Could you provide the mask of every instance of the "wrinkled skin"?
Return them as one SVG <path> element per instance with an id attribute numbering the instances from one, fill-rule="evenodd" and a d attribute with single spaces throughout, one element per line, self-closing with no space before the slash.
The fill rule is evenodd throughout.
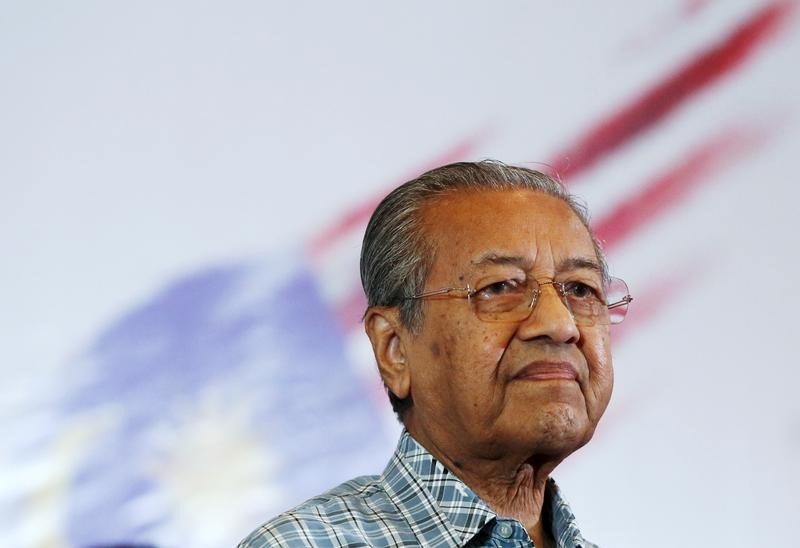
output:
<path id="1" fill-rule="evenodd" d="M 414 403 L 403 419 L 406 427 L 415 438 L 486 501 L 495 511 L 521 520 L 538 547 L 551 542 L 540 521 L 546 478 L 558 463 L 590 440 L 611 396 L 613 377 L 608 325 L 578 326 L 551 285 L 542 285 L 542 293 L 529 318 L 519 322 L 485 322 L 477 318 L 469 300 L 456 298 L 430 298 L 423 300 L 424 320 L 416 334 L 401 326 L 395 309 L 373 309 L 367 313 L 366 324 L 385 384 L 399 397 L 412 397 Z M 598 280 L 599 271 L 586 265 L 599 264 L 590 235 L 569 206 L 557 198 L 529 190 L 454 192 L 428 205 L 423 216 L 425 235 L 436 246 L 435 260 L 424 290 L 448 287 L 476 287 L 499 276 L 550 281 Z"/>

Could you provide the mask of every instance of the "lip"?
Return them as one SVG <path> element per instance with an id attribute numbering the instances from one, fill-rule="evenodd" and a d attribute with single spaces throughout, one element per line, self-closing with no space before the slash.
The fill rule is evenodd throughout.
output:
<path id="1" fill-rule="evenodd" d="M 520 370 L 514 377 L 515 380 L 535 381 L 556 380 L 563 380 L 578 381 L 578 372 L 576 367 L 571 363 L 564 361 L 537 361 L 529 364 Z"/>

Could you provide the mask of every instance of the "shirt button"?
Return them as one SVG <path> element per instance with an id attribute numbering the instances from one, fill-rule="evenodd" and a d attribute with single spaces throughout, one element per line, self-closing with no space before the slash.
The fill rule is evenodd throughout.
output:
<path id="1" fill-rule="evenodd" d="M 505 522 L 501 522 L 498 527 L 497 531 L 499 535 L 503 538 L 507 539 L 511 537 L 513 533 L 513 530 L 511 525 Z"/>

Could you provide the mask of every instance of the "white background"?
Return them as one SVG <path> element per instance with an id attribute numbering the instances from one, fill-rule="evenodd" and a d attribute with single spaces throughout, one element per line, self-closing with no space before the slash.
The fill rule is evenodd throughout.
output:
<path id="1" fill-rule="evenodd" d="M 513 163 L 544 161 L 699 54 L 719 43 L 769 2 L 653 2 L 408 2 L 389 4 L 362 2 L 4 2 L 0 8 L 0 363 L 0 486 L 23 495 L 31 477 L 47 478 L 53 463 L 35 470 L 11 457 L 14 444 L 32 434 L 56 387 L 49 383 L 106 325 L 174 278 L 222 261 L 254 257 L 288 246 L 300 247 L 348 212 L 470 137 L 478 140 L 467 159 L 490 157 Z M 555 472 L 587 537 L 604 546 L 789 546 L 800 536 L 796 515 L 800 475 L 800 405 L 796 396 L 800 373 L 796 351 L 798 298 L 797 177 L 800 38 L 794 13 L 741 63 L 574 181 L 574 191 L 586 198 L 596 219 L 690 153 L 699 143 L 735 125 L 766 128 L 767 140 L 705 176 L 696 190 L 648 222 L 609 254 L 612 267 L 637 292 L 675 274 L 687 274 L 656 312 L 632 319 L 615 352 L 617 383 L 613 402 L 594 441 Z M 0 533 L 3 545 L 57 546 L 65 544 L 59 506 L 43 501 L 34 513 Z"/>

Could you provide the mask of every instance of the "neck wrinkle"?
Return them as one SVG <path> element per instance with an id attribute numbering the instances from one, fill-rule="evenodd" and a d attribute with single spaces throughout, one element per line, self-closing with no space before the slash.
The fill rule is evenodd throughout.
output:
<path id="1" fill-rule="evenodd" d="M 550 474 L 561 460 L 542 460 L 532 456 L 528 458 L 486 459 L 449 454 L 447 450 L 413 427 L 413 421 L 406 426 L 413 438 L 430 452 L 432 456 L 465 484 L 499 516 L 515 519 L 522 524 L 537 547 L 554 546 L 550 525 L 545 523 L 546 487 Z"/>

